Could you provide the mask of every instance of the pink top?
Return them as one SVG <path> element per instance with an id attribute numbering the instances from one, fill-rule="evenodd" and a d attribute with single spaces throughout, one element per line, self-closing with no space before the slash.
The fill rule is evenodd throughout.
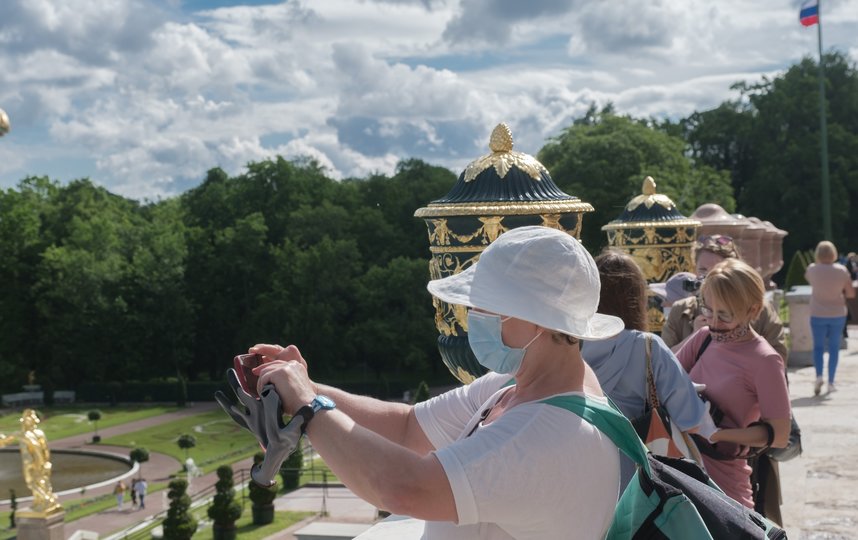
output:
<path id="1" fill-rule="evenodd" d="M 743 428 L 760 419 L 789 419 L 791 411 L 782 358 L 765 339 L 758 336 L 751 341 L 726 343 L 712 341 L 695 365 L 695 359 L 698 351 L 709 332 L 708 327 L 704 327 L 691 336 L 677 353 L 677 357 L 694 382 L 706 384 L 705 397 L 717 405 L 726 414 L 720 428 Z M 754 507 L 750 482 L 751 469 L 743 459 L 719 461 L 703 456 L 707 472 L 719 487 L 729 496 L 750 508 Z"/>
<path id="2" fill-rule="evenodd" d="M 830 318 L 846 316 L 847 312 L 844 295 L 844 291 L 853 291 L 851 277 L 848 270 L 842 265 L 838 263 L 831 264 L 813 263 L 806 269 L 805 278 L 812 287 L 810 306 L 811 316 L 815 317 Z"/>

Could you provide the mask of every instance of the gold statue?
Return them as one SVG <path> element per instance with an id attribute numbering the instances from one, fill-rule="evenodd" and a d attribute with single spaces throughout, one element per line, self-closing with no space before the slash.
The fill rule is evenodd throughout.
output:
<path id="1" fill-rule="evenodd" d="M 61 509 L 56 496 L 53 492 L 50 479 L 51 471 L 50 452 L 44 432 L 38 426 L 40 421 L 33 409 L 26 409 L 21 417 L 22 431 L 20 439 L 20 446 L 25 480 L 34 498 L 31 506 L 33 513 L 48 514 Z"/>
<path id="2" fill-rule="evenodd" d="M 11 436 L 7 436 L 1 433 L 0 434 L 0 448 L 2 448 L 9 445 L 15 441 L 15 436 L 9 435 Z"/>

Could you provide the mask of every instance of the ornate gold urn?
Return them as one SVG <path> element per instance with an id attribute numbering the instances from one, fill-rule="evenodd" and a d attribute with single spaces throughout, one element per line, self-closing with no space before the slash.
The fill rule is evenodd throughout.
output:
<path id="1" fill-rule="evenodd" d="M 631 200 L 617 219 L 602 227 L 607 234 L 609 245 L 625 252 L 633 257 L 641 268 L 648 283 L 662 283 L 675 273 L 684 271 L 695 272 L 692 248 L 700 222 L 683 216 L 669 197 L 656 193 L 656 182 L 649 176 L 643 180 L 642 193 Z M 664 317 L 659 303 L 649 291 L 648 323 L 650 331 L 659 332 L 664 324 Z"/>
<path id="2" fill-rule="evenodd" d="M 470 163 L 461 174 L 449 193 L 415 212 L 415 217 L 424 219 L 428 228 L 431 255 L 430 266 L 430 279 L 438 279 L 461 272 L 477 261 L 483 250 L 500 235 L 507 231 L 521 226 L 540 225 L 560 229 L 580 239 L 582 213 L 594 211 L 591 205 L 561 191 L 554 183 L 545 167 L 532 156 L 514 150 L 511 132 L 505 124 L 499 124 L 492 132 L 489 146 L 492 152 Z M 473 355 L 467 341 L 467 309 L 463 306 L 450 305 L 433 297 L 436 326 L 440 334 L 438 340 L 442 360 L 454 376 L 463 383 L 468 383 L 486 372 Z"/>

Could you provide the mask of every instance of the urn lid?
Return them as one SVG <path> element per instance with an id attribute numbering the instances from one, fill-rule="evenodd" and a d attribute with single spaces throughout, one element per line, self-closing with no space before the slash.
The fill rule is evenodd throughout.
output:
<path id="1" fill-rule="evenodd" d="M 701 225 L 700 221 L 688 218 L 680 213 L 673 201 L 665 195 L 656 193 L 656 183 L 651 176 L 647 176 L 642 182 L 641 194 L 636 196 L 629 201 L 618 218 L 603 226 L 602 230 L 608 230 L 649 227 L 684 227 L 693 226 L 697 227 Z"/>
<path id="2" fill-rule="evenodd" d="M 457 181 L 449 192 L 441 198 L 433 201 L 426 207 L 418 209 L 414 216 L 422 218 L 461 215 L 512 215 L 581 212 L 593 211 L 592 205 L 565 193 L 557 187 L 546 168 L 533 156 L 513 150 L 514 144 L 510 128 L 502 122 L 494 128 L 489 143 L 490 153 L 471 162 L 459 176 Z"/>

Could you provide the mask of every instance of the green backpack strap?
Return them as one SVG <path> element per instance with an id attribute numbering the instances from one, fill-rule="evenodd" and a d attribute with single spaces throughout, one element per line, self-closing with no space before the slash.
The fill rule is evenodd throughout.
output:
<path id="1" fill-rule="evenodd" d="M 616 407 L 609 399 L 607 405 L 603 404 L 598 401 L 577 395 L 568 396 L 557 396 L 540 401 L 572 412 L 591 424 L 604 434 L 625 454 L 650 475 L 651 471 L 647 457 L 648 450 L 637 434 L 630 422 Z"/>

